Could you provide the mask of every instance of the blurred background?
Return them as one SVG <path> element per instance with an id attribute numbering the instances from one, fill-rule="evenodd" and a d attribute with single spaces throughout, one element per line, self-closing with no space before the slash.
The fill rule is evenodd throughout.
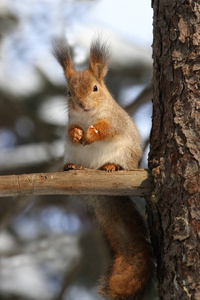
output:
<path id="1" fill-rule="evenodd" d="M 30 0 L 0 0 L 0 175 L 58 171 L 63 167 L 64 139 L 67 121 L 66 107 L 67 103 L 67 87 L 61 68 L 51 54 L 51 42 L 56 38 L 65 38 L 70 46 L 76 68 L 81 69 L 87 66 L 89 61 L 89 50 L 91 39 L 99 34 L 111 44 L 112 57 L 106 81 L 107 86 L 114 97 L 128 112 L 133 118 L 140 132 L 144 151 L 141 167 L 147 167 L 149 136 L 151 125 L 151 88 L 152 66 L 151 54 L 152 32 L 152 9 L 149 1 L 145 0 L 136 1 L 126 0 Z M 96 227 L 91 218 L 83 209 L 78 202 L 72 201 L 66 196 L 34 196 L 27 198 L 8 197 L 0 199 L 0 299 L 31 300 L 92 300 L 101 299 L 96 290 L 98 280 L 109 264 L 109 255 L 100 231 Z M 141 211 L 145 216 L 145 203 L 138 197 L 137 202 Z M 157 299 L 155 287 L 146 299 Z"/>

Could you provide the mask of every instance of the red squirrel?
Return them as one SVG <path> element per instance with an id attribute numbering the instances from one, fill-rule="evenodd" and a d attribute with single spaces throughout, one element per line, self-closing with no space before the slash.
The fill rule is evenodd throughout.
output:
<path id="1" fill-rule="evenodd" d="M 90 52 L 90 63 L 88 69 L 81 71 L 76 71 L 73 66 L 71 59 L 69 48 L 65 41 L 54 44 L 53 53 L 62 67 L 68 84 L 68 93 L 69 101 L 68 106 L 69 122 L 66 136 L 65 159 L 65 170 L 72 169 L 81 164 L 84 168 L 101 169 L 110 172 L 122 169 L 129 170 L 136 169 L 142 156 L 142 150 L 138 131 L 130 116 L 121 108 L 113 98 L 106 87 L 104 82 L 104 78 L 107 72 L 110 54 L 109 47 L 99 39 L 92 41 Z M 89 209 L 93 211 L 97 221 L 104 234 L 110 248 L 112 257 L 111 264 L 107 273 L 103 278 L 100 293 L 107 299 L 126 300 L 141 299 L 147 286 L 151 283 L 154 270 L 154 263 L 152 251 L 148 236 L 147 230 L 143 220 L 136 208 L 133 202 L 129 197 L 109 196 L 81 196 Z"/>

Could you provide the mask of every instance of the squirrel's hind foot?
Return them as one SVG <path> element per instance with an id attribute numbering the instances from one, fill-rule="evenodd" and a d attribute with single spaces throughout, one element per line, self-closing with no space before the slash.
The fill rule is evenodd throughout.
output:
<path id="1" fill-rule="evenodd" d="M 76 168 L 75 164 L 71 163 L 66 163 L 65 165 L 64 163 L 63 170 L 63 171 L 76 170 L 82 170 L 83 168 L 83 167 L 80 163 Z"/>
<path id="2" fill-rule="evenodd" d="M 120 165 L 112 163 L 108 163 L 106 164 L 101 167 L 100 166 L 100 170 L 105 170 L 103 171 L 109 172 L 118 171 L 122 169 L 122 167 Z"/>

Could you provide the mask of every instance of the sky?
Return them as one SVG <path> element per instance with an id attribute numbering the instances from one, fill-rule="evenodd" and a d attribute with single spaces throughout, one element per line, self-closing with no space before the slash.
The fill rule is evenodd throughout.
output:
<path id="1" fill-rule="evenodd" d="M 102 1 L 98 1 L 98 4 L 93 7 L 88 14 L 89 22 L 98 22 L 108 28 L 111 28 L 115 33 L 125 37 L 128 40 L 133 41 L 133 39 L 135 43 L 144 47 L 151 47 L 152 39 L 152 15 L 153 11 L 150 5 L 150 1 L 144 0 L 137 1 L 129 0 L 111 0 L 107 1 L 106 0 Z"/>

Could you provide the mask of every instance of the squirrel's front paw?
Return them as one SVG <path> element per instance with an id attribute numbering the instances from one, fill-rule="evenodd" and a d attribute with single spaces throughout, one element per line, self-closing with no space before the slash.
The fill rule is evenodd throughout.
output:
<path id="1" fill-rule="evenodd" d="M 88 145 L 98 140 L 99 140 L 99 131 L 92 125 L 91 125 L 86 132 L 87 133 L 83 136 L 82 140 L 81 144 L 82 143 L 83 146 Z"/>
<path id="2" fill-rule="evenodd" d="M 82 143 L 82 138 L 84 134 L 84 132 L 81 127 L 75 125 L 71 125 L 70 127 L 69 125 L 68 131 L 69 139 L 74 143 Z"/>

